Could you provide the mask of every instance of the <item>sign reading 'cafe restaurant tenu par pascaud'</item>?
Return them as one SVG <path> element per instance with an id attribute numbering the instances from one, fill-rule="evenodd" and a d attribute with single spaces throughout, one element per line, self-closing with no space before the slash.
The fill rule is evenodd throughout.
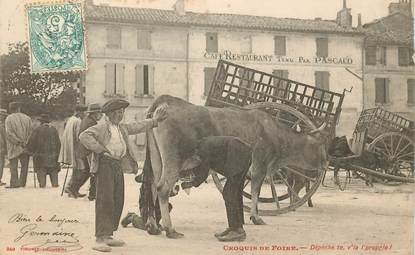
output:
<path id="1" fill-rule="evenodd" d="M 232 61 L 242 61 L 265 62 L 282 63 L 305 64 L 324 64 L 347 65 L 353 65 L 353 59 L 349 57 L 330 57 L 332 56 L 324 57 L 308 57 L 298 56 L 294 57 L 284 56 L 269 55 L 269 54 L 260 55 L 249 53 L 251 54 L 245 54 L 233 53 L 229 50 L 226 50 L 220 53 L 214 53 L 204 52 L 204 58 L 211 59 L 220 59 Z"/>

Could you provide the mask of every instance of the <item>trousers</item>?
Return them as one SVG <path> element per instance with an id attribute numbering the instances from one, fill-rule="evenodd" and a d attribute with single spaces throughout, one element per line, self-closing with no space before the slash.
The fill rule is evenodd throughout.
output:
<path id="1" fill-rule="evenodd" d="M 86 157 L 83 159 L 84 163 L 85 169 L 74 169 L 73 172 L 73 177 L 71 178 L 71 182 L 69 186 L 71 190 L 75 193 L 78 193 L 80 188 L 86 183 L 88 179 L 90 179 L 89 196 L 91 197 L 95 197 L 96 195 L 96 181 L 95 176 L 90 175 L 90 170 L 89 163 Z"/>
<path id="2" fill-rule="evenodd" d="M 113 232 L 117 230 L 119 225 L 124 203 L 124 178 L 120 163 L 120 161 L 105 156 L 101 156 L 99 160 L 99 167 L 96 176 L 96 190 L 97 188 L 95 207 L 95 237 L 112 236 Z"/>
<path id="3" fill-rule="evenodd" d="M 39 182 L 39 186 L 42 188 L 46 187 L 46 176 L 49 175 L 52 186 L 53 187 L 57 187 L 59 186 L 58 181 L 58 171 L 55 169 L 38 169 L 36 173 Z"/>
<path id="4" fill-rule="evenodd" d="M 225 202 L 226 211 L 228 222 L 229 228 L 241 228 L 245 222 L 244 223 L 243 202 L 243 188 L 245 177 L 249 169 L 249 164 L 243 171 L 233 176 L 227 178 L 226 182 L 223 189 L 222 195 Z"/>
<path id="5" fill-rule="evenodd" d="M 15 158 L 9 160 L 10 162 L 10 170 L 11 174 L 10 181 L 10 186 L 13 187 L 19 186 L 24 187 L 26 186 L 27 177 L 28 173 L 29 158 L 30 156 L 26 153 L 22 153 L 22 154 Z M 18 169 L 18 161 L 20 161 L 21 167 L 20 177 L 19 178 Z"/>

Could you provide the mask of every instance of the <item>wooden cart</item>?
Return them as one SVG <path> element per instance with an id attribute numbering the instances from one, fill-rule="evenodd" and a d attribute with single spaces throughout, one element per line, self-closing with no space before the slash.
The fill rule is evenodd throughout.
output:
<path id="1" fill-rule="evenodd" d="M 335 127 L 338 122 L 345 93 L 336 93 L 299 82 L 283 78 L 226 61 L 219 60 L 211 87 L 206 102 L 206 106 L 221 107 L 232 107 L 252 109 L 260 109 L 274 116 L 276 121 L 280 121 L 292 128 L 307 132 L 319 127 L 322 123 L 326 123 L 325 133 L 330 137 L 335 137 Z M 302 205 L 311 198 L 320 184 L 325 173 L 325 169 L 317 169 L 310 175 L 301 169 L 293 168 L 281 169 L 269 174 L 262 186 L 259 202 L 263 203 L 259 212 L 263 215 L 274 215 L 294 210 Z M 243 206 L 250 207 L 250 175 L 248 174 L 245 184 L 244 191 L 245 200 Z M 293 175 L 303 180 L 306 185 L 305 189 L 295 192 L 294 187 Z M 211 175 L 219 190 L 223 190 L 223 179 L 215 173 Z"/>

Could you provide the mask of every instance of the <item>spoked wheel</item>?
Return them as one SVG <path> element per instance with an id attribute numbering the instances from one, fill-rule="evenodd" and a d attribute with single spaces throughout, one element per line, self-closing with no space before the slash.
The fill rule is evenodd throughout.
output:
<path id="1" fill-rule="evenodd" d="M 373 140 L 369 146 L 368 150 L 376 154 L 380 163 L 376 171 L 381 174 L 376 177 L 381 177 L 387 180 L 402 181 L 413 181 L 414 177 L 415 145 L 414 141 L 407 136 L 403 134 L 395 132 L 390 132 L 383 134 Z"/>
<path id="2" fill-rule="evenodd" d="M 307 170 L 292 166 L 282 169 L 275 169 L 269 173 L 263 182 L 258 200 L 261 204 L 259 206 L 258 211 L 260 215 L 275 215 L 285 213 L 294 210 L 302 205 L 312 197 L 324 177 L 325 169 L 319 169 Z M 268 102 L 262 102 L 249 105 L 244 108 L 250 109 L 261 109 L 271 114 L 276 117 L 276 121 L 280 121 L 299 132 L 308 132 L 316 128 L 315 124 L 305 115 L 299 111 L 287 105 Z M 244 199 L 244 208 L 249 211 L 252 205 L 251 186 L 251 175 L 249 172 L 245 180 L 243 194 L 246 199 Z M 222 192 L 225 179 L 221 176 L 219 177 L 217 173 L 212 173 L 212 177 L 218 189 Z"/>

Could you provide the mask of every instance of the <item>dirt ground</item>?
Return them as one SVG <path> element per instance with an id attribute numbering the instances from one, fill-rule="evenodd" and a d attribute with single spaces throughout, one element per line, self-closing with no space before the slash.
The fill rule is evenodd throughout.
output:
<path id="1" fill-rule="evenodd" d="M 276 216 L 263 217 L 267 224 L 263 226 L 252 225 L 249 221 L 249 214 L 245 213 L 247 238 L 245 242 L 225 243 L 218 242 L 213 235 L 227 226 L 223 200 L 211 181 L 197 189 L 193 189 L 189 196 L 182 191 L 172 199 L 173 206 L 172 219 L 177 231 L 185 234 L 184 239 L 174 240 L 167 239 L 165 235 L 151 236 L 145 232 L 131 227 L 119 228 L 115 236 L 126 241 L 126 246 L 113 249 L 112 254 L 184 254 L 247 254 L 414 254 L 414 185 L 387 186 L 378 184 L 371 188 L 365 186 L 363 181 L 355 180 L 348 186 L 346 191 L 341 191 L 334 187 L 330 173 L 326 181 L 327 187 L 320 187 L 313 198 L 314 208 L 304 206 L 294 212 Z M 90 202 L 87 198 L 73 199 L 60 195 L 61 188 L 51 188 L 41 189 L 33 187 L 33 174 L 29 173 L 27 187 L 11 190 L 0 187 L 0 254 L 63 254 L 100 254 L 90 248 L 94 245 L 94 202 Z M 124 215 L 129 211 L 137 212 L 138 192 L 139 187 L 134 181 L 134 175 L 125 175 L 126 191 Z M 65 171 L 60 172 L 60 183 L 62 186 Z M 7 168 L 2 181 L 9 180 Z M 87 192 L 85 186 L 81 192 Z"/>

